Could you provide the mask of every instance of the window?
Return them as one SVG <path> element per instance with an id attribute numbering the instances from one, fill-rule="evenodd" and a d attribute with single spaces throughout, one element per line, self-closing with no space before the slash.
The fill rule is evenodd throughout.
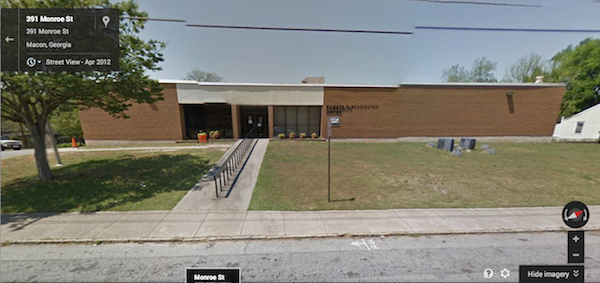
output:
<path id="1" fill-rule="evenodd" d="M 205 131 L 207 132 L 217 130 L 220 132 L 221 138 L 233 138 L 231 106 L 227 104 L 191 104 L 187 105 L 183 105 L 184 116 L 186 129 L 186 135 L 188 139 L 196 139 L 198 131 Z"/>
<path id="2" fill-rule="evenodd" d="M 285 115 L 285 107 L 274 107 L 274 135 L 277 136 L 280 134 L 285 134 L 285 120 L 286 122 Z"/>
<path id="3" fill-rule="evenodd" d="M 585 122 L 581 121 L 579 122 L 577 122 L 577 127 L 576 125 L 575 133 L 582 133 L 582 130 Z"/>
<path id="4" fill-rule="evenodd" d="M 294 132 L 296 136 L 300 136 L 297 130 L 297 107 L 286 107 L 285 109 L 286 113 L 285 118 L 286 116 L 285 132 L 286 136 L 293 132 Z"/>
<path id="5" fill-rule="evenodd" d="M 297 138 L 302 133 L 306 133 L 307 137 L 310 137 L 312 133 L 320 134 L 320 119 L 321 107 L 306 107 L 285 106 L 281 107 L 274 107 L 274 135 L 285 134 L 286 138 L 291 132 L 295 132 Z"/>

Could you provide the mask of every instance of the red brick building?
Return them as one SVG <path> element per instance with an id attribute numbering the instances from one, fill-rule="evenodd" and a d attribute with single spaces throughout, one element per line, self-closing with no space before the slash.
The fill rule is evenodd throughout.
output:
<path id="1" fill-rule="evenodd" d="M 149 141 L 169 141 L 195 139 L 198 131 L 219 130 L 223 138 L 237 138 L 252 130 L 255 137 L 275 137 L 279 134 L 300 133 L 326 135 L 327 116 L 341 116 L 341 127 L 333 129 L 332 136 L 342 138 L 378 138 L 464 136 L 480 137 L 485 136 L 539 136 L 548 137 L 552 135 L 565 89 L 564 84 L 538 83 L 509 84 L 499 83 L 404 83 L 397 85 L 282 84 L 220 83 L 200 83 L 188 81 L 161 81 L 164 91 L 164 100 L 153 104 L 136 104 L 127 112 L 131 119 L 116 119 L 98 109 L 79 112 L 85 138 L 88 142 Z"/>

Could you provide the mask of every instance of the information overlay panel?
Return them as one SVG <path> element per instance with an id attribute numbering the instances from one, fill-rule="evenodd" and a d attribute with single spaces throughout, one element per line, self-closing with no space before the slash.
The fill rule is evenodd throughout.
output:
<path id="1" fill-rule="evenodd" d="M 186 277 L 185 282 L 188 283 L 241 283 L 241 277 L 240 268 L 204 268 L 190 267 L 186 269 Z"/>
<path id="2" fill-rule="evenodd" d="M 1 71 L 6 72 L 29 72 L 42 71 L 57 72 L 64 71 L 68 72 L 91 71 L 119 71 L 119 9 L 1 9 L 1 36 L 2 40 L 1 57 Z"/>
<path id="3" fill-rule="evenodd" d="M 549 282 L 580 283 L 584 283 L 584 266 L 578 265 L 569 265 L 559 266 L 555 265 L 539 266 L 527 266 L 523 265 L 519 267 L 519 282 L 524 283 Z"/>

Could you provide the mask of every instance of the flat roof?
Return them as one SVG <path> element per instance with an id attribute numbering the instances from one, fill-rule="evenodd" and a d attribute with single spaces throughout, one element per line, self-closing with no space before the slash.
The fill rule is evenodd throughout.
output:
<path id="1" fill-rule="evenodd" d="M 518 86 L 541 87 L 546 87 L 553 86 L 551 87 L 564 86 L 567 84 L 563 83 L 501 83 L 491 83 L 469 82 L 402 82 L 401 85 L 412 86 L 505 86 L 509 87 L 514 86 Z"/>
<path id="2" fill-rule="evenodd" d="M 536 87 L 548 87 L 567 86 L 563 83 L 471 83 L 449 82 L 403 82 L 399 84 L 326 84 L 290 83 L 241 83 L 219 82 L 200 82 L 188 80 L 159 80 L 159 83 L 191 84 L 195 84 L 201 86 L 237 86 L 260 87 L 343 87 L 366 88 L 397 88 L 403 86 L 485 86 L 483 87 L 492 86 L 519 87 L 519 86 Z"/>

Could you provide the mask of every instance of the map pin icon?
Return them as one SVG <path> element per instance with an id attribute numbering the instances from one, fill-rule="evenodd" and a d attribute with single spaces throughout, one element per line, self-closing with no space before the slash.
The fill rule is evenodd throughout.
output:
<path id="1" fill-rule="evenodd" d="M 102 17 L 102 22 L 104 23 L 105 27 L 105 29 L 110 21 L 110 17 L 105 15 L 105 16 Z"/>

